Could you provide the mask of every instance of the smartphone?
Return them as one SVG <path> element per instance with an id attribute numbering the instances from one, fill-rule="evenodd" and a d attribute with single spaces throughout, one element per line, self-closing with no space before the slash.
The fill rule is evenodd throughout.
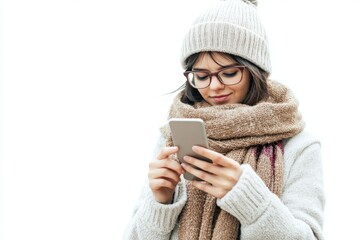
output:
<path id="1" fill-rule="evenodd" d="M 178 150 L 177 156 L 180 162 L 184 162 L 183 157 L 186 156 L 191 156 L 196 158 L 202 160 L 209 162 L 213 162 L 211 160 L 200 155 L 199 155 L 192 151 L 192 147 L 196 145 L 202 147 L 209 148 L 208 141 L 205 129 L 205 125 L 203 120 L 199 118 L 169 118 L 169 124 L 171 131 L 172 138 L 174 145 L 179 147 L 179 152 Z M 184 178 L 188 180 L 201 180 L 186 171 L 184 174 Z"/>

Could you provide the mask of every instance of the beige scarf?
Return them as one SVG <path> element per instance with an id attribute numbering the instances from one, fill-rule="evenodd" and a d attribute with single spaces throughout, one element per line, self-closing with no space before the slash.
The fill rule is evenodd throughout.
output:
<path id="1" fill-rule="evenodd" d="M 265 101 L 261 102 L 254 106 L 250 106 L 242 104 L 234 104 L 211 106 L 204 101 L 191 106 L 180 101 L 183 91 L 177 95 L 170 109 L 169 117 L 200 118 L 204 120 L 209 141 L 210 149 L 217 151 L 235 160 L 241 164 L 246 163 L 250 164 L 272 192 L 279 196 L 282 191 L 283 167 L 283 149 L 282 140 L 293 136 L 301 131 L 305 127 L 298 109 L 298 103 L 289 89 L 280 83 L 273 81 L 269 81 L 269 91 L 270 97 Z M 216 206 L 216 198 L 197 189 L 187 182 L 187 188 L 188 200 L 179 218 L 179 239 L 194 240 L 207 240 L 211 239 L 222 240 L 239 239 L 240 222 L 233 216 Z M 161 130 L 169 145 L 172 145 L 170 130 L 166 124 Z"/>

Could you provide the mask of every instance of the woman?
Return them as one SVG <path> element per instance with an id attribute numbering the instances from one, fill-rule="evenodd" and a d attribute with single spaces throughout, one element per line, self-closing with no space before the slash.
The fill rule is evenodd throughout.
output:
<path id="1" fill-rule="evenodd" d="M 324 205 L 324 199 L 320 144 L 318 140 L 304 130 L 304 123 L 298 110 L 298 103 L 290 90 L 281 83 L 268 79 L 271 69 L 268 47 L 265 32 L 256 13 L 256 2 L 237 0 L 222 1 L 213 8 L 206 10 L 196 21 L 185 37 L 182 53 L 182 63 L 185 68 L 186 83 L 184 89 L 177 94 L 170 108 L 169 117 L 200 118 L 205 122 L 210 148 L 192 147 L 195 152 L 213 161 L 210 163 L 190 157 L 183 158 L 186 163 L 181 163 L 175 158 L 178 148 L 172 144 L 170 131 L 167 125 L 162 127 L 158 155 L 149 165 L 148 180 L 123 239 L 304 239 L 323 239 L 322 229 Z M 185 170 L 203 181 L 187 181 L 182 177 Z"/>

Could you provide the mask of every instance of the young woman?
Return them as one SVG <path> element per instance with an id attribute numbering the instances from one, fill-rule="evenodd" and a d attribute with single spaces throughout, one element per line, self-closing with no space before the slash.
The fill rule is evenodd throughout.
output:
<path id="1" fill-rule="evenodd" d="M 185 163 L 181 163 L 175 158 L 178 148 L 172 144 L 170 131 L 167 125 L 161 128 L 162 135 L 159 144 L 158 154 L 149 165 L 148 180 L 137 205 L 132 219 L 124 235 L 124 239 L 269 239 L 323 239 L 322 229 L 324 205 L 324 199 L 320 145 L 319 141 L 304 130 L 304 123 L 298 110 L 298 103 L 290 90 L 281 83 L 268 79 L 271 69 L 265 32 L 256 14 L 255 2 L 238 0 L 221 1 L 216 7 L 208 9 L 198 19 L 185 37 L 182 54 L 186 80 L 185 87 L 176 95 L 169 111 L 169 117 L 200 118 L 205 122 L 210 148 L 192 147 L 195 152 L 212 160 L 212 164 L 189 156 L 184 158 Z M 182 177 L 185 170 L 203 181 L 187 181 Z"/>

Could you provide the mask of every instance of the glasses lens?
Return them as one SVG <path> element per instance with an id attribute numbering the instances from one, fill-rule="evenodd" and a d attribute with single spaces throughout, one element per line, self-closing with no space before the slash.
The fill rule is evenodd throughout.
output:
<path id="1" fill-rule="evenodd" d="M 205 88 L 209 86 L 211 81 L 211 76 L 215 75 L 224 85 L 234 85 L 240 82 L 242 78 L 242 67 L 236 66 L 234 67 L 228 67 L 224 69 L 219 72 L 213 73 L 211 74 L 210 72 L 206 71 L 191 71 L 187 72 L 187 78 L 189 82 L 193 87 L 198 89 Z"/>
<path id="2" fill-rule="evenodd" d="M 208 72 L 196 71 L 192 72 L 189 72 L 187 76 L 188 80 L 193 87 L 196 88 L 204 88 L 208 86 L 210 82 L 210 78 Z"/>
<path id="3" fill-rule="evenodd" d="M 236 67 L 229 67 L 231 68 L 227 68 L 219 72 L 219 76 L 224 84 L 227 85 L 232 85 L 236 84 L 240 82 L 242 77 L 242 70 Z"/>

